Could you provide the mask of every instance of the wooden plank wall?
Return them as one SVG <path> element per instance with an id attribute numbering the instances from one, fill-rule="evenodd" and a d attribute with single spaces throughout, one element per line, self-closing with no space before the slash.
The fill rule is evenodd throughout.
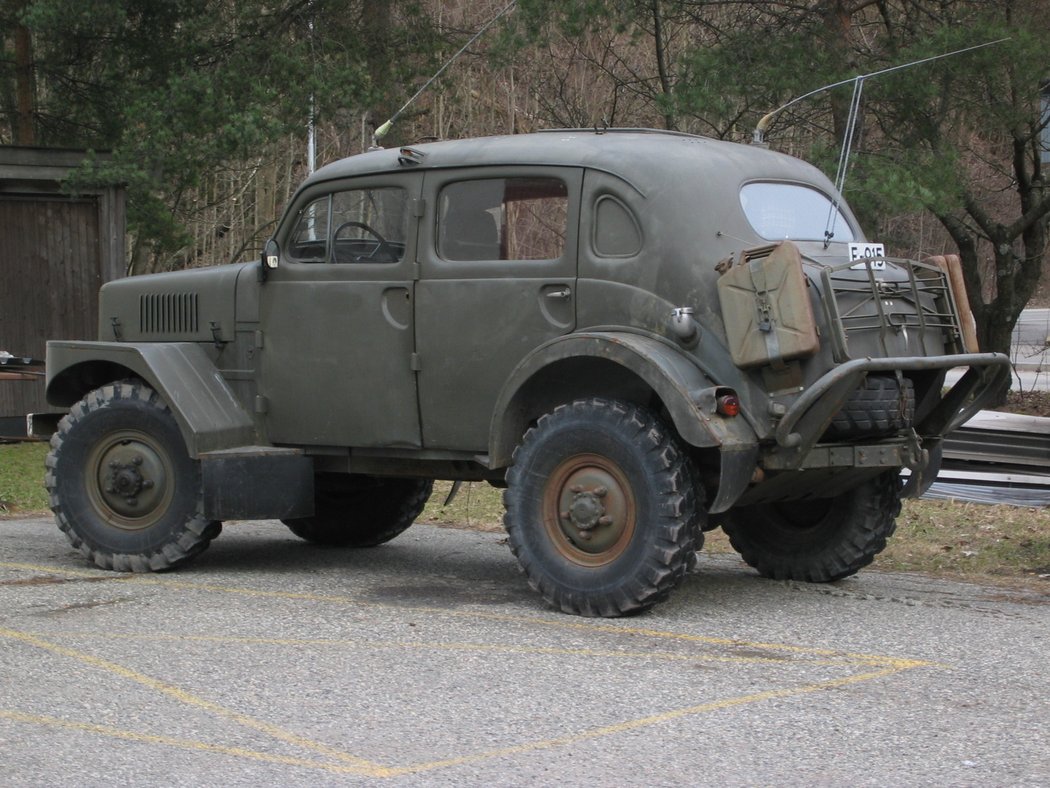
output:
<path id="1" fill-rule="evenodd" d="M 100 201 L 106 196 L 74 199 L 44 195 L 0 195 L 0 237 L 2 244 L 0 255 L 0 349 L 16 355 L 43 359 L 47 339 L 94 339 L 97 334 L 98 290 L 104 279 L 113 278 L 112 272 L 103 270 L 102 250 L 113 243 L 109 231 L 103 229 L 103 214 L 113 211 L 101 211 Z M 0 382 L 0 417 L 18 417 L 30 412 L 51 410 L 44 399 L 42 382 Z"/>

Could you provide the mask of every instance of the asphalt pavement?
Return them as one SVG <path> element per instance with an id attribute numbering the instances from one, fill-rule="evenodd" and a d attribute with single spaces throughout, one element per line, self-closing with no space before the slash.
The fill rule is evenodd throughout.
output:
<path id="1" fill-rule="evenodd" d="M 646 615 L 622 620 L 586 620 L 549 611 L 527 586 L 500 534 L 417 525 L 388 545 L 365 551 L 320 549 L 296 540 L 280 523 L 233 523 L 194 564 L 176 572 L 136 577 L 88 567 L 48 519 L 0 521 L 0 774 L 9 786 L 238 785 L 580 785 L 1049 785 L 1050 594 L 980 587 L 870 570 L 846 581 L 820 586 L 762 580 L 732 556 L 704 556 L 673 599 Z"/>

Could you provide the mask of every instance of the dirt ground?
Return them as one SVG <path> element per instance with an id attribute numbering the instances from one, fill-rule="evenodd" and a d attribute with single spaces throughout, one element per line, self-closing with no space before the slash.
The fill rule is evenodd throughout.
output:
<path id="1" fill-rule="evenodd" d="M 1012 391 L 1008 393 L 1006 404 L 994 410 L 1019 414 L 1044 417 L 1050 417 L 1050 392 L 1044 391 Z"/>

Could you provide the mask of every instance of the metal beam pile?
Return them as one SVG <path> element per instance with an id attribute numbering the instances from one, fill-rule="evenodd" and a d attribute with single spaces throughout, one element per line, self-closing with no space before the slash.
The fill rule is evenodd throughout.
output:
<path id="1" fill-rule="evenodd" d="M 992 504 L 1007 504 L 1038 507 L 1050 506 L 1050 418 L 982 411 L 944 440 L 944 461 L 936 481 L 924 497 L 961 500 Z"/>

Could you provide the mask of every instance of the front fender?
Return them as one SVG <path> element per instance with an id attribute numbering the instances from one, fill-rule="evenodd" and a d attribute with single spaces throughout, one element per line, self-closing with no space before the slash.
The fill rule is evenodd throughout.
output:
<path id="1" fill-rule="evenodd" d="M 493 413 L 490 429 L 489 461 L 493 468 L 509 464 L 514 449 L 531 419 L 542 414 L 533 412 L 530 402 L 535 392 L 529 381 L 540 380 L 543 373 L 559 365 L 564 370 L 550 378 L 561 380 L 572 375 L 571 359 L 600 360 L 630 373 L 652 391 L 665 407 L 678 433 L 685 442 L 696 447 L 718 447 L 724 450 L 739 450 L 757 445 L 755 432 L 743 417 L 725 418 L 715 413 L 715 396 L 718 386 L 672 344 L 644 335 L 615 332 L 588 332 L 559 337 L 536 349 L 515 368 L 501 391 Z M 565 388 L 573 395 L 603 396 L 603 385 L 599 374 Z"/>
<path id="2" fill-rule="evenodd" d="M 203 453 L 257 443 L 253 419 L 244 410 L 201 345 L 192 343 L 134 343 L 51 341 L 47 343 L 46 372 L 46 396 L 50 405 L 70 407 L 95 388 L 123 377 L 133 376 L 143 379 L 162 396 L 171 409 L 182 433 L 191 456 L 196 457 Z"/>

